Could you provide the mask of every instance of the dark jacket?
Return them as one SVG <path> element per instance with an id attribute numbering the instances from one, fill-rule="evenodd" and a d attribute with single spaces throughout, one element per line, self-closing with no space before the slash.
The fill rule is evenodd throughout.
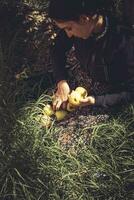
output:
<path id="1" fill-rule="evenodd" d="M 54 74 L 57 82 L 64 79 L 67 79 L 67 74 L 65 66 L 66 64 L 66 53 L 74 44 L 77 59 L 79 60 L 82 68 L 87 71 L 92 80 L 105 83 L 112 84 L 114 88 L 118 88 L 118 93 L 115 89 L 115 92 L 95 97 L 96 101 L 96 105 L 108 106 L 120 103 L 131 102 L 134 98 L 134 30 L 131 28 L 109 23 L 107 31 L 104 36 L 99 38 L 97 35 L 91 35 L 88 39 L 84 40 L 79 38 L 68 38 L 66 34 L 62 29 L 58 35 L 52 48 L 52 57 L 54 70 Z"/>

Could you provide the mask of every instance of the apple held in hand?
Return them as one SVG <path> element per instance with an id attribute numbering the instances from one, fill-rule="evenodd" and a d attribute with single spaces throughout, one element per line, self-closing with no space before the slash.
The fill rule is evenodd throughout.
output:
<path id="1" fill-rule="evenodd" d="M 80 105 L 80 101 L 82 97 L 81 96 L 79 92 L 72 90 L 71 94 L 68 96 L 68 100 L 71 105 L 75 106 L 79 106 Z"/>
<path id="2" fill-rule="evenodd" d="M 81 95 L 81 98 L 83 98 L 87 97 L 88 94 L 86 89 L 82 87 L 78 87 L 74 90 L 77 92 Z"/>
<path id="3" fill-rule="evenodd" d="M 53 109 L 51 105 L 47 104 L 43 109 L 43 114 L 45 114 L 49 116 L 55 115 L 54 114 L 54 113 Z"/>

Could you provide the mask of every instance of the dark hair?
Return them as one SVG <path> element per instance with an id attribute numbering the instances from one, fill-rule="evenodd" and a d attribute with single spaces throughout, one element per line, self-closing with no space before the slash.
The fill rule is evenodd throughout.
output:
<path id="1" fill-rule="evenodd" d="M 80 15 L 84 14 L 87 15 L 99 14 L 100 12 L 101 14 L 103 13 L 110 8 L 111 3 L 109 3 L 113 1 L 114 0 L 50 0 L 50 2 L 48 12 L 49 17 L 56 20 L 68 21 L 69 20 L 79 20 Z"/>

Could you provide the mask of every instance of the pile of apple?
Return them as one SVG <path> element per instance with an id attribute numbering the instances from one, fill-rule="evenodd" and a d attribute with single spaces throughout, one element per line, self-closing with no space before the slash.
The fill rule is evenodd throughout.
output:
<path id="1" fill-rule="evenodd" d="M 77 87 L 76 89 L 71 91 L 71 92 L 68 96 L 68 100 L 66 108 L 66 110 L 60 110 L 54 111 L 51 105 L 50 104 L 46 104 L 42 110 L 42 114 L 37 117 L 36 120 L 42 124 L 42 126 L 47 127 L 47 128 L 51 126 L 52 120 L 53 119 L 55 118 L 57 121 L 63 120 L 66 116 L 69 113 L 67 112 L 71 112 L 73 111 L 80 106 L 80 103 L 81 99 L 86 98 L 88 94 L 86 89 L 82 87 Z"/>

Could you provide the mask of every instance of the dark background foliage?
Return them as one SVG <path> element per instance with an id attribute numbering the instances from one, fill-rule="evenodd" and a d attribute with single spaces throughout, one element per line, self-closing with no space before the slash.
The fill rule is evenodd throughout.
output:
<path id="1" fill-rule="evenodd" d="M 35 71 L 42 70 L 46 71 L 50 70 L 50 61 L 48 53 L 48 49 L 51 39 L 50 33 L 52 29 L 46 14 L 48 4 L 50 0 L 38 0 L 40 1 L 34 0 L 7 0 L 0 2 L 0 27 L 3 27 L 0 31 L 0 36 L 1 46 L 6 56 L 5 60 L 7 65 L 10 65 L 10 69 L 13 69 L 14 72 L 20 72 L 24 67 L 29 67 L 31 71 Z M 134 4 L 132 0 L 104 0 L 105 4 L 110 4 L 112 1 L 113 6 L 113 11 L 116 16 L 125 23 L 128 21 L 132 23 L 133 19 L 134 19 L 133 14 Z"/>

